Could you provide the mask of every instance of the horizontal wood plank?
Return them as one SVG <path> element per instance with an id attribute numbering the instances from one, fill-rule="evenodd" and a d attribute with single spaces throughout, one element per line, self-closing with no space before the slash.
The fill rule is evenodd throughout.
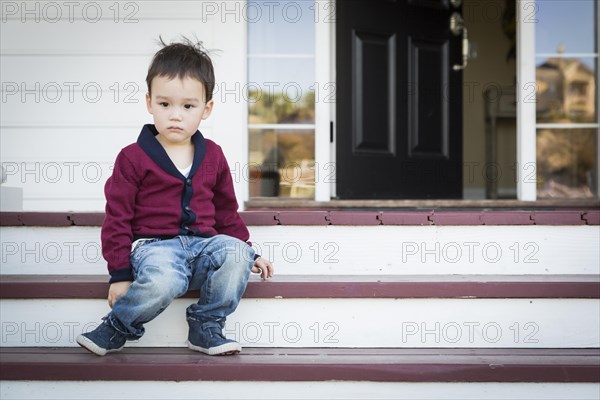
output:
<path id="1" fill-rule="evenodd" d="M 554 210 L 538 211 L 534 209 L 524 210 L 473 210 L 453 211 L 440 209 L 404 211 L 400 212 L 393 210 L 388 211 L 318 210 L 267 210 L 241 211 L 240 215 L 247 225 L 255 226 L 266 225 L 372 225 L 558 225 L 598 225 L 600 221 L 595 210 L 590 207 L 571 210 Z M 100 212 L 0 212 L 0 226 L 101 226 L 104 219 L 104 213 Z"/>
<path id="2" fill-rule="evenodd" d="M 282 275 L 263 282 L 258 276 L 251 276 L 244 298 L 600 298 L 600 277 L 596 275 L 506 275 L 499 276 L 481 275 L 441 275 L 391 276 L 326 276 Z M 104 299 L 108 291 L 108 277 L 92 275 L 2 275 L 0 279 L 0 299 L 31 299 L 50 298 L 71 299 L 75 298 L 90 299 Z M 183 297 L 198 298 L 198 292 L 190 291 Z"/>
<path id="3" fill-rule="evenodd" d="M 205 380 L 284 381 L 322 381 L 337 380 L 395 382 L 600 382 L 600 355 L 598 349 L 326 349 L 256 348 L 244 349 L 240 355 L 224 357 L 211 357 L 184 349 L 162 348 L 127 348 L 119 353 L 98 357 L 78 348 L 1 348 L 0 374 L 4 380 L 86 380 L 189 381 Z"/>

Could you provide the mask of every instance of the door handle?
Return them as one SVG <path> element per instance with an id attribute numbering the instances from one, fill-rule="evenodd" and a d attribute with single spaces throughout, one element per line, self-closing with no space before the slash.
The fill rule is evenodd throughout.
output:
<path id="1" fill-rule="evenodd" d="M 464 24 L 464 20 L 459 12 L 453 12 L 450 18 L 450 31 L 456 36 L 460 35 L 462 31 L 462 64 L 457 64 L 453 65 L 453 70 L 457 71 L 465 69 L 467 65 L 469 56 L 469 43 L 467 29 Z"/>

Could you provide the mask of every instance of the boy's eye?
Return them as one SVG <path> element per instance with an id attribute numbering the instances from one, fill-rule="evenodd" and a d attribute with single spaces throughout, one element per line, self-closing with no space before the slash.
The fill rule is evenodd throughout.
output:
<path id="1" fill-rule="evenodd" d="M 194 106 L 190 104 L 186 104 L 184 107 L 187 109 L 190 109 L 194 107 Z"/>
<path id="2" fill-rule="evenodd" d="M 166 102 L 160 102 L 159 105 L 163 107 L 167 107 L 168 105 L 168 103 Z"/>

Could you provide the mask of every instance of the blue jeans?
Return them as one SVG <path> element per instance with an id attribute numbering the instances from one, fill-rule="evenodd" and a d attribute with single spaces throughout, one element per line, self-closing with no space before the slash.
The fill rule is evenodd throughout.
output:
<path id="1" fill-rule="evenodd" d="M 219 321 L 223 323 L 228 315 L 236 309 L 247 284 L 254 260 L 254 251 L 249 245 L 238 239 L 225 235 L 217 235 L 209 238 L 186 236 L 179 236 L 167 240 L 151 239 L 137 243 L 130 256 L 134 281 L 126 293 L 114 305 L 112 310 L 105 318 L 114 328 L 126 336 L 128 340 L 139 339 L 144 333 L 144 324 L 154 319 L 176 298 L 180 297 L 189 290 L 200 290 L 200 300 L 187 308 L 187 317 L 201 321 Z"/>

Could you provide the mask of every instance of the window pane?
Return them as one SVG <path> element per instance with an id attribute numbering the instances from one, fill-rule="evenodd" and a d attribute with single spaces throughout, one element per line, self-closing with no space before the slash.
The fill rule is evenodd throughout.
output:
<path id="1" fill-rule="evenodd" d="M 250 124 L 279 123 L 291 123 L 314 124 L 314 106 L 315 100 L 314 89 L 314 59 L 249 59 L 249 74 L 251 78 L 248 87 L 249 108 Z"/>
<path id="2" fill-rule="evenodd" d="M 315 7 L 312 1 L 283 1 L 279 0 L 275 2 L 271 1 L 247 1 L 246 10 L 249 32 L 248 51 L 250 55 L 257 54 L 312 54 L 314 50 L 315 34 L 314 25 Z"/>
<path id="3" fill-rule="evenodd" d="M 314 130 L 296 130 L 250 129 L 250 197 L 273 197 L 314 198 L 315 183 L 314 136 Z"/>
<path id="4" fill-rule="evenodd" d="M 566 53 L 595 53 L 595 29 L 594 25 L 595 17 L 595 0 L 537 0 L 535 12 L 536 26 L 536 53 L 556 53 L 562 51 Z"/>
<path id="5" fill-rule="evenodd" d="M 573 198 L 592 197 L 597 194 L 596 181 L 597 166 L 596 141 L 596 129 L 538 129 L 537 134 L 537 168 L 538 198 Z"/>
<path id="6" fill-rule="evenodd" d="M 536 75 L 537 101 L 536 106 L 538 123 L 573 123 L 596 122 L 596 58 L 561 58 L 554 57 L 546 59 L 538 58 L 536 62 Z"/>
<path id="7" fill-rule="evenodd" d="M 313 1 L 250 1 L 246 4 L 248 16 L 248 91 L 250 183 L 250 197 L 279 197 L 314 198 L 315 188 L 315 135 L 314 131 L 315 115 L 315 6 Z M 276 125 L 267 127 L 256 126 L 262 124 Z"/>

